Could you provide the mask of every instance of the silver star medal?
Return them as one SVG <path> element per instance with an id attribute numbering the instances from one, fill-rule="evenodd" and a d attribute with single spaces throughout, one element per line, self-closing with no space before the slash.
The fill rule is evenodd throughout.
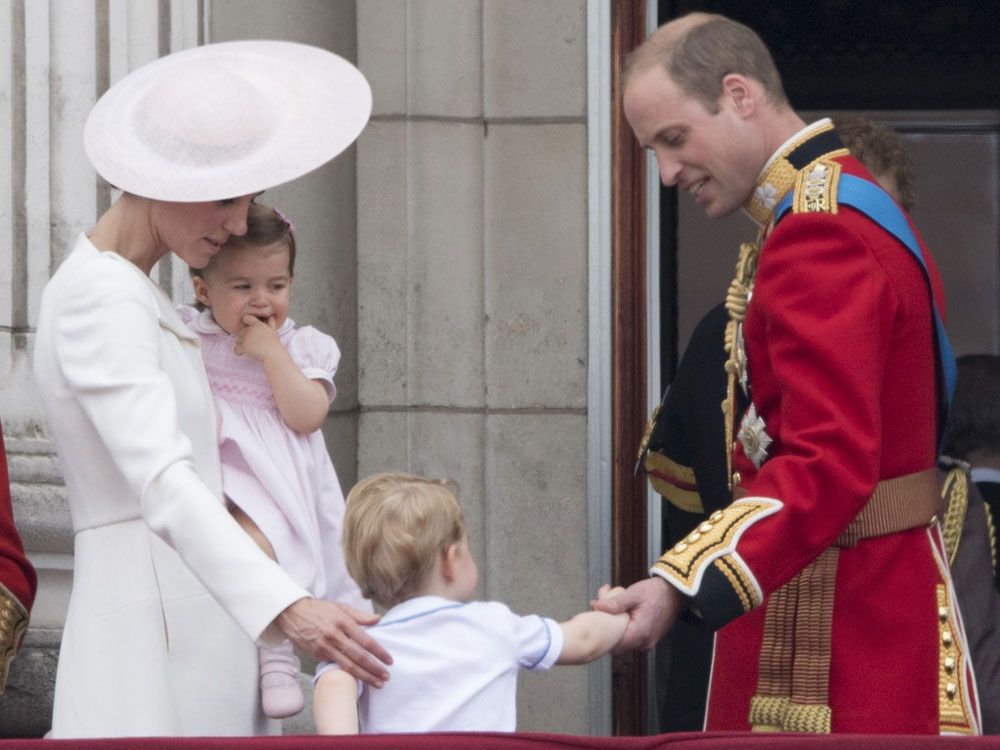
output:
<path id="1" fill-rule="evenodd" d="M 758 470 L 767 457 L 767 450 L 773 441 L 766 432 L 764 420 L 756 412 L 755 406 L 751 403 L 743 418 L 739 432 L 738 437 L 743 447 L 745 454 L 753 463 Z"/>

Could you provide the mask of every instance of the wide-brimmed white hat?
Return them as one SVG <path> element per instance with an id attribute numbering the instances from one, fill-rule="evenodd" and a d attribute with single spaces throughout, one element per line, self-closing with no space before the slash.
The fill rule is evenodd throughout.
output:
<path id="1" fill-rule="evenodd" d="M 85 125 L 84 144 L 89 159 L 103 179 L 127 192 L 158 200 L 192 202 L 241 197 L 288 181 L 315 169 L 348 147 L 359 135 L 371 114 L 371 89 L 361 72 L 345 59 L 318 47 L 282 41 L 257 40 L 211 44 L 174 53 L 142 66 L 112 86 L 94 106 Z"/>

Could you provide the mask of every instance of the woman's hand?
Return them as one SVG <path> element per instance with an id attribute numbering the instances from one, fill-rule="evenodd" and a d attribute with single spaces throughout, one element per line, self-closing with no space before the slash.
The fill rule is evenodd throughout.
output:
<path id="1" fill-rule="evenodd" d="M 362 626 L 373 624 L 379 620 L 379 616 L 365 613 L 346 605 L 310 597 L 297 600 L 278 615 L 274 623 L 297 647 L 319 659 L 333 661 L 344 671 L 358 679 L 376 688 L 382 687 L 389 674 L 380 662 L 391 665 L 393 659 L 374 639 L 365 632 Z"/>

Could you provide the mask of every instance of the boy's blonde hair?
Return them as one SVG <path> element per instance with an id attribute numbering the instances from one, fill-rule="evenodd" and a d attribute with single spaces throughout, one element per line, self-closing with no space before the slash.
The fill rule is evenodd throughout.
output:
<path id="1" fill-rule="evenodd" d="M 449 546 L 460 542 L 465 535 L 464 517 L 452 482 L 398 472 L 387 472 L 373 475 L 357 483 L 347 496 L 343 533 L 343 548 L 348 571 L 365 596 L 388 608 L 418 594 L 441 552 Z"/>

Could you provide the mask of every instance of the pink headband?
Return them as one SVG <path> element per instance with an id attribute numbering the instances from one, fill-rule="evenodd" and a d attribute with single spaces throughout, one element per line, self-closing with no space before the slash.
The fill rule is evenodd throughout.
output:
<path id="1" fill-rule="evenodd" d="M 294 226 L 285 216 L 279 209 L 275 208 L 273 210 L 278 217 L 288 228 L 290 232 L 294 232 Z"/>

